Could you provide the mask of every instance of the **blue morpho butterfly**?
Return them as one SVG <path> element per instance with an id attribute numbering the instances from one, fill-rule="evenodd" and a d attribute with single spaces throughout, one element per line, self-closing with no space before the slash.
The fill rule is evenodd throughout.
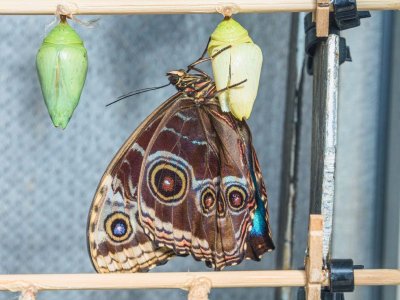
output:
<path id="1" fill-rule="evenodd" d="M 217 270 L 240 263 L 244 259 L 260 260 L 262 254 L 274 249 L 269 226 L 266 190 L 252 141 L 250 130 L 246 122 L 237 120 L 229 113 L 222 112 L 217 99 L 218 92 L 211 77 L 197 67 L 199 63 L 210 59 L 204 57 L 205 53 L 185 70 L 167 72 L 168 81 L 177 88 L 177 93 L 162 104 L 134 131 L 111 161 L 100 182 L 93 200 L 88 219 L 88 247 L 93 264 L 98 273 L 147 271 L 153 267 L 166 263 L 171 257 L 191 255 L 196 259 Z M 135 93 L 122 96 L 119 100 Z M 230 87 L 241 85 L 244 81 Z M 155 89 L 151 88 L 139 92 Z"/>

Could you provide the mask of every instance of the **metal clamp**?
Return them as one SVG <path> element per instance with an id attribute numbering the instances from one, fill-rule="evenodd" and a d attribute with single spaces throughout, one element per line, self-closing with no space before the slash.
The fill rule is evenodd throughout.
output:
<path id="1" fill-rule="evenodd" d="M 333 4 L 334 10 L 334 16 L 335 22 L 336 27 L 340 30 L 344 30 L 360 26 L 360 19 L 365 18 L 371 17 L 370 11 L 358 11 L 357 8 L 356 0 L 335 0 Z"/>
<path id="2" fill-rule="evenodd" d="M 331 293 L 354 292 L 354 265 L 352 259 L 331 259 L 328 265 L 330 277 L 330 285 L 329 289 Z"/>
<path id="3" fill-rule="evenodd" d="M 329 278 L 330 285 L 326 288 L 321 291 L 321 300 L 344 300 L 344 292 L 353 292 L 355 287 L 354 278 L 354 269 L 362 269 L 365 267 L 361 265 L 354 265 L 352 259 L 331 259 L 328 264 Z M 303 287 L 298 290 L 297 299 L 300 300 L 305 300 L 305 291 Z"/>
<path id="4" fill-rule="evenodd" d="M 330 13 L 329 24 L 329 34 L 335 34 L 339 35 L 341 30 L 344 30 L 360 26 L 360 19 L 370 17 L 370 13 L 367 11 L 358 11 L 357 9 L 356 0 L 334 0 L 333 5 L 334 11 Z M 311 76 L 313 73 L 313 57 L 317 46 L 324 38 L 317 37 L 317 30 L 316 25 L 311 12 L 305 16 L 304 23 L 305 32 L 306 36 L 305 41 L 305 49 L 308 56 L 307 67 L 307 71 Z M 339 60 L 340 64 L 352 60 L 349 47 L 346 45 L 346 41 L 344 38 L 340 38 L 340 43 Z"/>
<path id="5" fill-rule="evenodd" d="M 344 300 L 344 292 L 353 292 L 355 287 L 354 280 L 354 270 L 365 268 L 361 265 L 354 265 L 352 259 L 331 259 L 328 264 L 330 283 L 329 289 L 323 290 L 321 297 L 322 300 Z"/>

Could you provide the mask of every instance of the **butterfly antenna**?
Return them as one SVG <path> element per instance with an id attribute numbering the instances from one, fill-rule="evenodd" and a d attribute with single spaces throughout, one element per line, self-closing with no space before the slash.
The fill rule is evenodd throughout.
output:
<path id="1" fill-rule="evenodd" d="M 172 84 L 170 83 L 164 85 L 156 87 L 146 88 L 133 91 L 118 97 L 115 101 L 112 102 L 107 104 L 106 107 L 107 107 L 120 101 L 129 97 L 143 93 L 150 91 L 151 91 L 163 88 L 168 86 Z"/>

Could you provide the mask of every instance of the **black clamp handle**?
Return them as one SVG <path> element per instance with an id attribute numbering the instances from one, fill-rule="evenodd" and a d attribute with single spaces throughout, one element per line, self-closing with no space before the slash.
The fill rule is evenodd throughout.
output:
<path id="1" fill-rule="evenodd" d="M 352 259 L 330 259 L 328 266 L 330 277 L 330 283 L 329 292 L 334 293 L 353 292 L 355 287 L 354 282 L 354 269 L 362 269 L 365 267 L 361 265 L 354 265 Z"/>
<path id="2" fill-rule="evenodd" d="M 354 278 L 354 269 L 361 269 L 365 268 L 361 265 L 354 265 L 352 259 L 331 259 L 328 264 L 329 275 L 330 281 L 330 286 L 326 288 L 321 291 L 321 300 L 344 300 L 344 292 L 353 292 L 355 287 Z M 305 290 L 303 287 L 298 290 L 297 299 L 300 300 L 306 300 Z"/>
<path id="3" fill-rule="evenodd" d="M 334 0 L 333 3 L 334 12 L 330 13 L 329 33 L 339 34 L 341 30 L 344 30 L 360 26 L 360 20 L 371 16 L 368 11 L 358 11 L 357 9 L 356 0 Z M 305 16 L 304 23 L 304 27 L 306 36 L 305 41 L 305 50 L 308 56 L 307 67 L 307 71 L 311 76 L 313 73 L 313 57 L 315 53 L 317 45 L 325 38 L 318 38 L 316 35 L 316 25 L 313 19 L 312 13 L 310 13 Z M 344 38 L 340 38 L 339 51 L 339 63 L 341 64 L 347 61 L 352 61 L 349 47 L 346 45 L 346 41 Z"/>
<path id="4" fill-rule="evenodd" d="M 339 30 L 344 30 L 360 26 L 360 19 L 365 18 L 371 17 L 370 11 L 358 11 L 357 8 L 356 0 L 336 0 L 333 2 L 334 12 L 334 17 L 336 25 Z"/>
<path id="5" fill-rule="evenodd" d="M 329 289 L 322 290 L 321 299 L 324 300 L 344 300 L 344 292 L 353 292 L 355 287 L 354 280 L 354 270 L 365 268 L 361 265 L 354 265 L 352 259 L 331 259 L 328 264 L 329 273 L 330 279 L 330 284 Z"/>

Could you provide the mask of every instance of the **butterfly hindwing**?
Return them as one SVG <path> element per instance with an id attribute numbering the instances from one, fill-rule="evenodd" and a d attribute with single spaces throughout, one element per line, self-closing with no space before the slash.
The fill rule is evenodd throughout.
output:
<path id="1" fill-rule="evenodd" d="M 113 272 L 127 272 L 146 271 L 157 265 L 163 264 L 175 254 L 169 248 L 159 247 L 144 233 L 143 227 L 140 225 L 137 198 L 137 184 L 140 173 L 140 166 L 142 162 L 144 153 L 143 147 L 150 141 L 151 133 L 161 121 L 163 112 L 173 104 L 175 96 L 168 100 L 142 123 L 132 134 L 118 152 L 109 165 L 99 185 L 93 200 L 88 219 L 88 248 L 94 266 L 97 271 L 102 273 Z"/>
<path id="2" fill-rule="evenodd" d="M 137 203 L 124 200 L 119 193 L 113 190 L 113 180 L 110 175 L 103 182 L 102 190 L 98 192 L 97 196 L 98 204 L 94 205 L 90 218 L 91 226 L 89 235 L 90 251 L 93 263 L 97 271 L 102 273 L 113 272 L 126 272 L 147 271 L 153 266 L 165 263 L 170 257 L 174 255 L 170 249 L 157 247 L 154 244 L 143 231 L 137 221 L 138 216 Z"/>
<path id="3" fill-rule="evenodd" d="M 247 136 L 241 135 L 243 125 L 231 116 L 222 113 L 217 105 L 209 105 L 200 107 L 194 106 L 179 111 L 163 124 L 162 129 L 155 137 L 151 148 L 147 150 L 148 154 L 141 179 L 139 206 L 142 224 L 147 232 L 158 245 L 170 247 L 177 254 L 192 254 L 197 260 L 205 260 L 207 264 L 217 269 L 240 262 L 244 258 L 247 237 L 256 205 L 254 184 L 249 170 L 251 147 Z"/>

